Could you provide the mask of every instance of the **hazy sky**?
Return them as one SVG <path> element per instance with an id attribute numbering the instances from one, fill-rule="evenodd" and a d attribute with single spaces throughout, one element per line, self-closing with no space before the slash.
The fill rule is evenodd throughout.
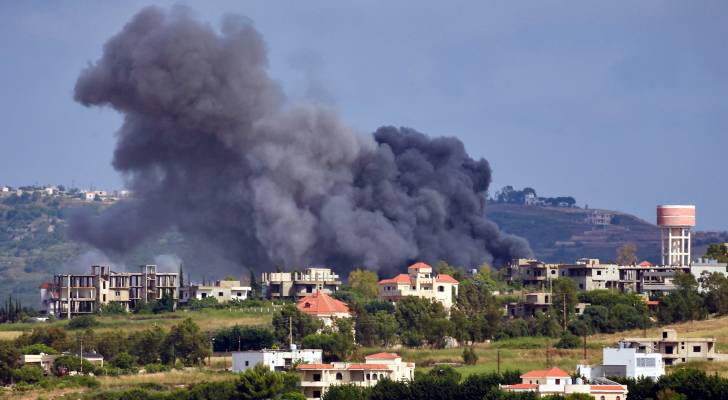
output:
<path id="1" fill-rule="evenodd" d="M 654 205 L 661 203 L 696 203 L 699 229 L 728 231 L 728 1 L 555 2 L 551 1 L 462 2 L 386 1 L 347 2 L 335 1 L 217 1 L 213 2 L 181 2 L 196 10 L 200 17 L 216 27 L 225 12 L 250 16 L 269 44 L 271 75 L 280 82 L 290 97 L 298 101 L 322 101 L 335 105 L 350 125 L 365 133 L 383 125 L 410 126 L 431 135 L 454 135 L 463 140 L 472 156 L 488 158 L 494 170 L 493 191 L 504 185 L 532 186 L 542 195 L 573 195 L 580 204 L 632 212 L 654 223 Z M 124 183 L 110 165 L 119 116 L 107 109 L 87 109 L 73 102 L 72 89 L 80 69 L 100 56 L 103 43 L 141 8 L 154 3 L 142 1 L 106 2 L 22 2 L 0 1 L 0 184 L 74 184 L 80 187 L 118 188 Z"/>

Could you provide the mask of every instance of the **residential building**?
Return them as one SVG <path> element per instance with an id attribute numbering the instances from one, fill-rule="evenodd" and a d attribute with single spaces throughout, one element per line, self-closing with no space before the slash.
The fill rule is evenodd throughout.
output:
<path id="1" fill-rule="evenodd" d="M 599 210 L 594 210 L 586 216 L 585 221 L 592 225 L 600 226 L 604 226 L 611 225 L 611 222 L 614 215 L 615 214 Z"/>
<path id="2" fill-rule="evenodd" d="M 710 274 L 717 273 L 726 276 L 728 264 L 718 262 L 717 260 L 705 258 L 699 258 L 691 262 L 690 268 L 690 272 L 695 278 L 697 280 L 707 275 L 712 275 Z"/>
<path id="3" fill-rule="evenodd" d="M 521 384 L 501 385 L 501 389 L 510 392 L 536 392 L 539 398 L 551 395 L 567 395 L 577 393 L 584 393 L 589 395 L 596 400 L 625 400 L 628 392 L 627 386 L 616 383 L 605 379 L 601 379 L 591 384 L 585 384 L 579 379 L 574 382 L 569 374 L 558 368 L 555 367 L 548 370 L 539 370 L 531 371 L 521 375 Z"/>
<path id="4" fill-rule="evenodd" d="M 53 286 L 51 282 L 44 282 L 39 286 L 40 292 L 40 306 L 39 310 L 43 313 L 47 315 L 56 315 L 56 310 L 55 308 L 57 304 L 58 292 L 53 290 Z"/>
<path id="5" fill-rule="evenodd" d="M 635 379 L 644 377 L 656 380 L 666 373 L 661 353 L 639 353 L 636 348 L 626 348 L 621 346 L 616 348 L 603 348 L 603 355 L 602 364 L 594 366 L 586 365 L 577 365 L 577 374 L 582 377 L 591 381 L 598 378 L 615 377 L 627 377 Z"/>
<path id="6" fill-rule="evenodd" d="M 524 287 L 532 287 L 538 290 L 547 290 L 550 286 L 550 281 L 558 278 L 558 264 L 549 264 L 533 259 L 517 259 L 512 261 L 507 270 L 507 276 L 510 281 L 520 282 Z"/>
<path id="7" fill-rule="evenodd" d="M 266 298 L 275 299 L 298 299 L 313 293 L 317 290 L 321 290 L 327 294 L 331 294 L 337 291 L 342 282 L 339 276 L 329 268 L 315 267 L 311 267 L 302 272 L 272 272 L 262 273 L 261 280 L 261 284 L 263 293 Z"/>
<path id="8" fill-rule="evenodd" d="M 664 365 L 669 366 L 683 363 L 691 361 L 703 361 L 728 360 L 728 355 L 724 354 L 717 354 L 715 351 L 716 338 L 702 338 L 678 337 L 677 332 L 672 329 L 662 329 L 660 337 L 644 338 L 623 338 L 619 343 L 620 348 L 635 349 L 637 353 L 643 354 L 656 353 L 661 354 L 664 361 Z"/>
<path id="9" fill-rule="evenodd" d="M 349 384 L 365 387 L 373 386 L 383 379 L 388 379 L 394 381 L 405 381 L 414 379 L 415 363 L 403 362 L 399 354 L 389 353 L 377 353 L 365 357 L 365 363 L 336 362 L 327 364 L 300 364 L 297 369 L 301 374 L 300 386 L 307 400 L 316 400 L 321 398 L 330 386 Z"/>
<path id="10" fill-rule="evenodd" d="M 553 295 L 549 292 L 533 292 L 524 294 L 522 302 L 513 302 L 506 305 L 506 312 L 509 317 L 516 318 L 527 318 L 536 316 L 539 312 L 544 313 L 548 313 L 551 307 L 553 299 Z M 574 312 L 578 315 L 582 315 L 586 307 L 590 305 L 589 303 L 578 303 L 575 305 Z"/>
<path id="11" fill-rule="evenodd" d="M 193 284 L 188 286 L 184 286 L 179 289 L 180 303 L 186 303 L 191 299 L 201 300 L 207 298 L 214 298 L 220 303 L 226 303 L 233 300 L 244 300 L 248 298 L 252 289 L 248 286 L 243 286 L 239 280 L 218 280 L 212 285 Z"/>
<path id="12" fill-rule="evenodd" d="M 301 299 L 297 304 L 297 308 L 303 313 L 309 315 L 322 321 L 325 327 L 333 327 L 335 319 L 340 318 L 351 318 L 352 314 L 346 304 L 333 298 L 319 289 L 316 292 Z"/>
<path id="13" fill-rule="evenodd" d="M 50 374 L 55 359 L 59 357 L 59 355 L 54 355 L 41 353 L 37 355 L 31 354 L 25 355 L 21 355 L 20 360 L 20 364 L 22 365 L 37 366 L 43 369 L 44 373 Z"/>
<path id="14" fill-rule="evenodd" d="M 140 272 L 114 272 L 110 266 L 96 265 L 91 267 L 90 274 L 55 274 L 52 284 L 46 290 L 52 291 L 53 311 L 57 317 L 70 318 L 75 315 L 95 313 L 102 304 L 117 303 L 121 305 L 127 310 L 131 310 L 140 302 L 149 302 L 162 299 L 166 296 L 170 297 L 176 303 L 178 299 L 177 279 L 178 273 L 158 272 L 156 265 L 140 265 Z"/>
<path id="15" fill-rule="evenodd" d="M 386 301 L 395 302 L 405 296 L 416 296 L 435 300 L 443 304 L 444 307 L 449 310 L 454 304 L 458 291 L 459 282 L 449 275 L 445 274 L 433 274 L 432 267 L 425 263 L 419 262 L 408 267 L 408 274 L 400 274 L 393 278 L 381 280 L 379 283 L 379 298 Z"/>
<path id="16" fill-rule="evenodd" d="M 290 370 L 295 365 L 300 363 L 311 364 L 320 364 L 322 361 L 322 349 L 297 349 L 296 345 L 291 345 L 291 348 L 287 350 L 280 350 L 266 349 L 254 351 L 232 352 L 232 368 L 233 372 L 241 372 L 253 367 L 257 364 L 261 364 L 274 371 Z"/>
<path id="17" fill-rule="evenodd" d="M 564 264 L 558 265 L 558 275 L 560 278 L 567 277 L 573 280 L 577 283 L 577 287 L 581 290 L 614 289 L 618 288 L 620 278 L 619 267 L 614 264 L 601 264 L 599 259 L 588 259 L 584 258 L 576 261 L 576 264 Z"/>

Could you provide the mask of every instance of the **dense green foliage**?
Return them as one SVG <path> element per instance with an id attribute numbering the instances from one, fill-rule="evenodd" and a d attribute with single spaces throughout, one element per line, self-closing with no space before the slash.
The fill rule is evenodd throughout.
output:
<path id="1" fill-rule="evenodd" d="M 257 350 L 272 347 L 275 340 L 273 333 L 270 329 L 257 327 L 243 326 L 237 325 L 233 327 L 217 331 L 214 337 L 214 351 L 220 352 L 225 351 L 231 351 L 235 350 L 240 351 Z"/>
<path id="2" fill-rule="evenodd" d="M 281 310 L 274 313 L 272 320 L 273 329 L 276 340 L 280 343 L 289 343 L 289 333 L 292 333 L 292 339 L 294 343 L 300 343 L 305 336 L 316 333 L 322 326 L 320 321 L 299 311 L 294 304 L 287 304 Z"/>

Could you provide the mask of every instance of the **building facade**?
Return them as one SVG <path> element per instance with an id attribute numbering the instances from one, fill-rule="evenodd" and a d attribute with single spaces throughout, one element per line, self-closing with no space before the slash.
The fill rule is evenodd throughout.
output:
<path id="1" fill-rule="evenodd" d="M 328 364 L 301 364 L 297 368 L 301 376 L 300 386 L 307 400 L 318 400 L 323 396 L 329 387 L 336 385 L 350 384 L 365 387 L 373 386 L 383 379 L 388 379 L 394 381 L 414 380 L 415 363 L 404 362 L 398 354 L 390 353 L 378 353 L 365 357 L 365 363 L 358 363 L 336 362 Z"/>
<path id="2" fill-rule="evenodd" d="M 314 293 L 316 290 L 320 290 L 327 294 L 331 294 L 337 291 L 342 282 L 339 276 L 329 268 L 310 267 L 303 272 L 272 272 L 262 273 L 261 279 L 261 283 L 263 294 L 266 298 L 273 299 L 298 299 Z"/>
<path id="3" fill-rule="evenodd" d="M 333 298 L 320 290 L 317 290 L 315 293 L 307 296 L 298 301 L 297 306 L 298 310 L 323 322 L 324 327 L 333 327 L 334 323 L 337 318 L 351 318 L 352 314 L 346 304 Z"/>
<path id="4" fill-rule="evenodd" d="M 395 302 L 405 296 L 413 296 L 431 299 L 442 303 L 445 308 L 449 310 L 454 304 L 458 291 L 459 282 L 449 275 L 445 274 L 433 274 L 432 267 L 425 263 L 419 262 L 408 267 L 408 274 L 400 274 L 393 278 L 381 280 L 378 284 L 380 290 L 379 295 L 380 299 L 391 302 Z"/>
<path id="5" fill-rule="evenodd" d="M 233 372 L 242 372 L 260 363 L 273 371 L 282 371 L 292 369 L 294 365 L 299 363 L 312 364 L 320 364 L 322 361 L 322 349 L 299 349 L 294 345 L 288 350 L 277 350 L 267 349 L 255 351 L 232 352 L 232 368 Z"/>
<path id="6" fill-rule="evenodd" d="M 529 392 L 535 392 L 539 397 L 543 397 L 553 395 L 567 395 L 577 393 L 582 393 L 587 394 L 596 400 L 625 400 L 628 392 L 627 386 L 618 384 L 608 380 L 600 380 L 591 384 L 583 384 L 579 378 L 575 383 L 569 374 L 558 368 L 552 368 L 549 370 L 539 370 L 531 371 L 521 375 L 522 382 L 518 384 L 499 386 L 505 391 L 518 393 Z"/>
<path id="7" fill-rule="evenodd" d="M 132 310 L 140 302 L 148 302 L 161 300 L 168 295 L 176 305 L 178 298 L 178 273 L 158 272 L 156 265 L 140 265 L 140 272 L 114 272 L 109 266 L 93 265 L 89 274 L 56 274 L 48 289 L 52 294 L 52 310 L 58 318 L 69 318 L 78 315 L 95 313 L 101 305 L 113 303 L 120 304 L 127 311 Z"/>
<path id="8" fill-rule="evenodd" d="M 603 348 L 603 355 L 602 364 L 594 366 L 588 365 L 577 365 L 577 375 L 589 380 L 594 380 L 599 378 L 614 377 L 627 377 L 635 379 L 644 377 L 649 378 L 655 381 L 665 374 L 665 368 L 661 353 L 640 353 L 634 348 L 629 348 L 619 347 L 617 348 Z"/>
<path id="9" fill-rule="evenodd" d="M 191 299 L 202 300 L 206 298 L 214 298 L 220 303 L 226 303 L 233 300 L 246 300 L 249 296 L 252 288 L 248 286 L 242 286 L 241 282 L 237 280 L 217 280 L 214 285 L 206 285 L 192 284 L 188 286 L 180 287 L 179 299 L 180 303 L 187 303 Z"/>
<path id="10" fill-rule="evenodd" d="M 715 353 L 716 338 L 702 338 L 678 337 L 677 332 L 672 329 L 662 329 L 660 337 L 644 338 L 623 338 L 619 343 L 620 348 L 633 349 L 639 354 L 660 353 L 664 362 L 664 365 L 668 366 L 675 365 L 691 361 L 705 361 L 724 360 L 728 359 L 728 355 Z"/>

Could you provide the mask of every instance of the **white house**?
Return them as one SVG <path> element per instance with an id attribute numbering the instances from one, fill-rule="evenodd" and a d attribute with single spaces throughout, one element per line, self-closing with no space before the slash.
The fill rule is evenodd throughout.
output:
<path id="1" fill-rule="evenodd" d="M 445 274 L 433 274 L 432 267 L 425 263 L 419 262 L 408 267 L 408 274 L 400 274 L 393 278 L 381 280 L 379 284 L 380 293 L 379 298 L 386 301 L 395 302 L 405 296 L 414 296 L 433 299 L 443 304 L 444 308 L 449 310 L 454 304 L 458 289 L 459 282 L 449 275 Z"/>
<path id="2" fill-rule="evenodd" d="M 579 378 L 577 382 L 573 382 L 569 374 L 558 368 L 554 367 L 549 370 L 539 370 L 531 371 L 521 375 L 522 382 L 520 384 L 504 385 L 500 385 L 501 389 L 511 392 L 535 392 L 541 397 L 552 395 L 566 395 L 574 393 L 583 393 L 588 394 L 597 400 L 625 400 L 628 392 L 627 386 L 618 384 L 614 382 L 606 380 L 602 383 L 594 384 L 583 384 Z"/>
<path id="3" fill-rule="evenodd" d="M 402 381 L 414 379 L 415 363 L 403 362 L 399 355 L 394 353 L 377 353 L 365 357 L 365 363 L 356 363 L 336 362 L 328 364 L 300 364 L 297 369 L 301 374 L 301 381 L 300 386 L 307 400 L 319 400 L 330 387 L 336 385 L 351 384 L 364 387 L 370 387 L 376 385 L 381 379 L 389 379 L 393 381 Z"/>
<path id="4" fill-rule="evenodd" d="M 252 289 L 248 286 L 242 286 L 240 281 L 236 280 L 217 280 L 214 285 L 193 285 L 185 286 L 180 288 L 180 302 L 185 303 L 193 298 L 200 300 L 210 297 L 214 297 L 220 303 L 226 303 L 232 300 L 244 300 L 248 298 Z"/>
<path id="5" fill-rule="evenodd" d="M 253 367 L 257 364 L 261 364 L 275 371 L 287 370 L 300 363 L 313 364 L 320 364 L 322 361 L 322 349 L 297 349 L 296 345 L 291 345 L 291 349 L 285 350 L 266 349 L 255 351 L 232 352 L 232 368 L 233 372 L 241 372 Z"/>
<path id="6" fill-rule="evenodd" d="M 618 348 L 603 348 L 603 360 L 601 365 L 592 366 L 588 365 L 577 365 L 577 374 L 586 379 L 592 380 L 594 379 L 614 376 L 634 378 L 645 377 L 656 380 L 665 374 L 665 368 L 661 353 L 639 353 L 636 348 L 630 348 L 620 347 Z"/>

